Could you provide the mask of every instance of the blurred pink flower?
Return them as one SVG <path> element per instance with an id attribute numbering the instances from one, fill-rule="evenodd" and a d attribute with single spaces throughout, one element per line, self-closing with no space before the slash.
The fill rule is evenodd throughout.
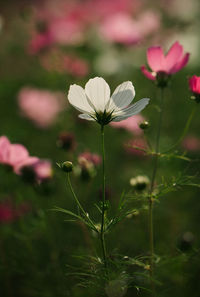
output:
<path id="1" fill-rule="evenodd" d="M 129 141 L 129 142 L 124 145 L 125 151 L 130 154 L 138 156 L 143 156 L 145 155 L 145 151 L 143 150 L 147 150 L 148 147 L 146 142 L 145 139 L 141 138 L 134 138 L 134 139 Z"/>
<path id="2" fill-rule="evenodd" d="M 78 161 L 81 166 L 88 162 L 95 166 L 97 166 L 102 163 L 100 162 L 102 161 L 101 156 L 97 154 L 93 154 L 87 151 L 82 153 L 78 155 Z"/>
<path id="3" fill-rule="evenodd" d="M 141 115 L 136 115 L 133 117 L 131 117 L 124 120 L 120 122 L 111 122 L 110 125 L 115 128 L 121 128 L 131 132 L 135 134 L 136 135 L 141 135 L 143 132 L 141 128 L 140 130 L 139 124 L 145 120 Z"/>
<path id="4" fill-rule="evenodd" d="M 52 165 L 50 161 L 46 160 L 40 160 L 34 164 L 33 165 L 33 169 L 36 175 L 36 177 L 37 181 L 41 182 L 49 179 L 52 178 L 53 174 Z"/>
<path id="5" fill-rule="evenodd" d="M 195 152 L 200 151 L 200 139 L 196 138 L 198 137 L 192 136 L 189 136 L 185 137 L 185 138 L 182 143 L 182 147 L 186 150 L 188 151 Z"/>
<path id="6" fill-rule="evenodd" d="M 60 148 L 64 149 L 66 151 L 74 151 L 76 147 L 77 146 L 75 137 L 73 133 L 67 132 L 60 132 L 58 136 L 57 142 L 57 146 Z"/>
<path id="7" fill-rule="evenodd" d="M 26 204 L 24 203 L 17 206 L 14 205 L 11 201 L 7 200 L 6 201 L 0 202 L 0 223 L 11 223 L 15 221 L 20 217 L 22 216 L 30 210 L 30 207 Z"/>
<path id="8" fill-rule="evenodd" d="M 153 32 L 159 28 L 160 22 L 158 15 L 154 13 L 149 11 L 142 14 L 136 19 L 133 19 L 130 14 L 120 13 L 110 16 L 102 22 L 100 29 L 102 35 L 108 40 L 112 42 L 123 43 L 121 44 L 129 45 L 137 43 L 145 38 L 149 34 Z"/>
<path id="9" fill-rule="evenodd" d="M 39 33 L 32 37 L 31 41 L 29 42 L 28 49 L 28 53 L 33 55 L 36 54 L 46 47 L 52 44 L 53 43 L 53 39 L 51 35 L 49 33 L 45 32 L 46 33 Z"/>
<path id="10" fill-rule="evenodd" d="M 182 69 L 188 62 L 189 58 L 189 53 L 184 54 L 183 49 L 183 47 L 178 43 L 180 42 L 175 42 L 171 47 L 166 56 L 164 56 L 163 51 L 163 49 L 159 46 L 155 46 L 148 48 L 147 53 L 147 59 L 150 69 L 151 67 L 152 72 L 148 71 L 146 67 L 147 66 L 142 66 L 141 69 L 143 73 L 148 79 L 152 80 L 156 80 L 156 77 L 158 73 L 164 73 L 168 75 L 174 74 L 175 73 Z"/>
<path id="11" fill-rule="evenodd" d="M 61 94 L 48 91 L 49 90 L 40 90 L 27 87 L 23 88 L 22 88 L 18 95 L 18 102 L 21 110 L 24 115 L 32 120 L 38 127 L 42 128 L 46 128 L 53 124 L 55 121 L 58 114 L 63 108 L 64 104 L 63 103 L 63 99 Z"/>
<path id="12" fill-rule="evenodd" d="M 83 25 L 81 21 L 81 19 L 76 18 L 72 16 L 68 15 L 63 17 L 53 19 L 50 21 L 48 30 L 50 35 L 55 43 L 64 44 L 75 44 L 80 43 L 83 39 Z"/>
<path id="13" fill-rule="evenodd" d="M 102 23 L 101 28 L 100 30 L 102 35 L 108 40 L 112 42 L 115 42 L 124 44 L 128 45 L 136 43 L 141 39 L 141 36 L 137 29 L 133 20 L 128 14 L 124 14 L 120 13 L 109 17 Z"/>
<path id="14" fill-rule="evenodd" d="M 191 91 L 195 94 L 200 94 L 200 78 L 199 76 L 193 75 L 193 76 L 189 78 L 189 87 Z"/>
<path id="15" fill-rule="evenodd" d="M 7 137 L 5 136 L 1 136 L 0 139 L 0 163 L 3 164 L 11 166 L 16 174 L 19 174 L 19 168 L 24 164 L 31 164 L 37 160 L 39 159 L 35 157 L 30 157 L 28 152 L 26 148 L 23 145 L 19 144 L 11 144 Z"/>
<path id="16" fill-rule="evenodd" d="M 83 77 L 89 74 L 89 66 L 86 60 L 71 54 L 66 54 L 60 50 L 53 48 L 55 49 L 53 49 L 47 53 L 46 53 L 40 57 L 40 61 L 42 65 L 46 70 L 51 71 L 55 71 L 61 73 L 67 73 L 75 77 Z"/>

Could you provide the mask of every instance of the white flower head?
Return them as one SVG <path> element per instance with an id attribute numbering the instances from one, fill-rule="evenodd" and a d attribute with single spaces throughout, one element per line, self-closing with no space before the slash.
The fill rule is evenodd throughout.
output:
<path id="1" fill-rule="evenodd" d="M 85 86 L 85 90 L 81 87 L 75 84 L 70 86 L 68 97 L 70 104 L 74 106 L 78 110 L 83 114 L 78 115 L 82 119 L 97 121 L 102 126 L 107 124 L 112 121 L 118 122 L 137 114 L 148 104 L 150 99 L 144 98 L 131 105 L 130 104 L 133 99 L 135 95 L 135 91 L 133 86 L 130 81 L 125 82 L 121 84 L 115 89 L 114 93 L 110 97 L 110 87 L 104 79 L 100 77 L 95 77 L 87 82 Z"/>

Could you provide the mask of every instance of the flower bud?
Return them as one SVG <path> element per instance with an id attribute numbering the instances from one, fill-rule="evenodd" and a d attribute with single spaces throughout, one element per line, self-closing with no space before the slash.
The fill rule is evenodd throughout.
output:
<path id="1" fill-rule="evenodd" d="M 72 172 L 73 168 L 73 163 L 69 161 L 66 161 L 62 163 L 61 168 L 64 172 L 69 172 L 67 173 Z"/>
<path id="2" fill-rule="evenodd" d="M 138 176 L 134 178 L 131 178 L 130 181 L 130 185 L 134 187 L 137 190 L 142 190 L 146 189 L 150 182 L 149 178 L 146 176 Z"/>
<path id="3" fill-rule="evenodd" d="M 149 122 L 148 121 L 144 121 L 139 124 L 140 129 L 145 130 L 148 128 L 149 128 Z"/>

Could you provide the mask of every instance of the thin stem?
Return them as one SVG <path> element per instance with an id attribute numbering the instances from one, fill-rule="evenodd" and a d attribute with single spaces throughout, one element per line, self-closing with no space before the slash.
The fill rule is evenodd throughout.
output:
<path id="1" fill-rule="evenodd" d="M 107 270 L 107 268 L 106 249 L 104 231 L 105 233 L 104 223 L 105 225 L 105 204 L 106 200 L 105 193 L 106 188 L 105 187 L 105 151 L 104 134 L 104 125 L 102 125 L 101 128 L 101 133 L 102 151 L 102 199 L 102 209 L 101 224 L 100 237 L 102 249 L 103 258 L 105 267 Z"/>
<path id="2" fill-rule="evenodd" d="M 156 137 L 155 152 L 154 160 L 153 169 L 150 187 L 149 196 L 149 235 L 150 255 L 150 279 L 152 290 L 152 296 L 155 296 L 155 285 L 153 280 L 154 270 L 154 237 L 153 218 L 153 200 L 152 196 L 154 188 L 155 181 L 157 172 L 158 164 L 159 153 L 160 139 L 161 130 L 163 114 L 164 96 L 164 90 L 165 89 L 161 88 L 161 96 L 160 101 L 161 99 L 160 106 L 160 113 L 159 117 L 158 128 Z"/>
<path id="3" fill-rule="evenodd" d="M 96 231 L 98 232 L 98 231 L 95 226 L 94 224 L 88 215 L 83 208 L 76 195 L 73 189 L 70 178 L 70 173 L 67 173 L 67 178 L 68 184 L 70 188 L 70 189 L 75 201 L 76 201 L 77 205 L 79 209 L 80 210 L 81 210 L 85 217 Z"/>
<path id="4" fill-rule="evenodd" d="M 188 131 L 192 120 L 194 116 L 195 112 L 197 108 L 196 109 L 196 105 L 195 105 L 192 110 L 189 116 L 183 131 L 181 135 L 177 141 L 176 141 L 174 145 L 170 146 L 172 147 L 170 148 L 166 151 L 163 153 L 166 153 L 170 151 L 176 147 L 184 138 Z"/>

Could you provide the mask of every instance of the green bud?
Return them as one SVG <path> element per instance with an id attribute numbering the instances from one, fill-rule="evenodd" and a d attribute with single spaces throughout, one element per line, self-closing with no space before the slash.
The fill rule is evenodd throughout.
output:
<path id="1" fill-rule="evenodd" d="M 139 126 L 142 130 L 147 130 L 145 129 L 149 128 L 149 122 L 147 121 L 143 121 L 145 122 L 140 123 Z"/>
<path id="2" fill-rule="evenodd" d="M 73 163 L 69 161 L 66 161 L 62 163 L 61 168 L 64 172 L 69 172 L 67 173 L 72 172 L 73 168 Z"/>

